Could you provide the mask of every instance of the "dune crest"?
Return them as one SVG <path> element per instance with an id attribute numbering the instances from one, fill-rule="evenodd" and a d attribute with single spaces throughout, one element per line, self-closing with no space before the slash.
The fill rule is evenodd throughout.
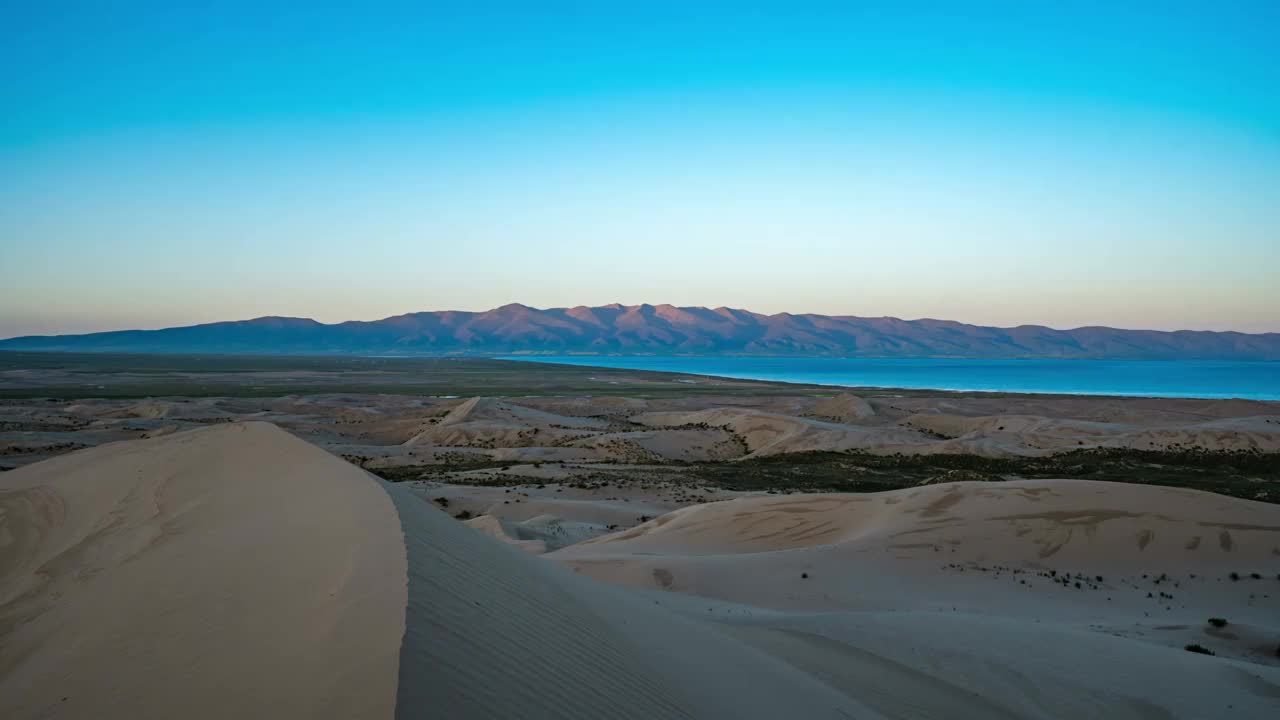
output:
<path id="1" fill-rule="evenodd" d="M 254 716 L 270 706 L 278 716 L 347 718 L 390 715 L 395 703 L 396 652 L 403 629 L 405 556 L 396 515 L 386 495 L 367 474 L 266 423 L 227 424 L 155 439 L 111 444 L 28 466 L 0 476 L 0 534 L 13 538 L 0 552 L 0 717 L 207 717 Z"/>
<path id="2" fill-rule="evenodd" d="M 878 493 L 759 496 L 685 507 L 626 531 L 585 541 L 567 553 L 585 553 L 623 548 L 628 552 L 657 552 L 692 555 L 771 553 L 781 550 L 851 544 L 887 549 L 928 549 L 945 544 L 967 559 L 981 556 L 990 562 L 1041 564 L 1063 562 L 1082 567 L 1210 567 L 1229 561 L 1243 568 L 1259 568 L 1273 563 L 1273 550 L 1280 548 L 1280 506 L 1196 491 L 1100 481 L 1026 480 L 1003 482 L 959 482 Z M 1233 538 L 1229 544 L 1206 543 L 1202 553 L 1189 548 L 1194 538 L 1217 538 L 1224 532 Z"/>
<path id="3" fill-rule="evenodd" d="M 554 443 L 579 437 L 605 427 L 608 423 L 597 418 L 560 415 L 493 398 L 473 397 L 455 407 L 436 424 L 427 426 L 407 441 L 406 445 L 468 446 L 473 445 L 514 447 Z"/>
<path id="4" fill-rule="evenodd" d="M 809 413 L 813 416 L 838 422 L 846 423 L 871 417 L 876 414 L 875 410 L 869 402 L 862 398 L 848 393 L 842 393 L 831 398 L 824 399 L 815 404 Z"/>

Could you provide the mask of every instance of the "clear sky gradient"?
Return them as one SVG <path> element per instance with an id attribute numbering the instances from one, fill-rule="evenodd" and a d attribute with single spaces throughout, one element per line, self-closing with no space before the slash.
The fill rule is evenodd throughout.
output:
<path id="1" fill-rule="evenodd" d="M 0 336 L 160 326 L 278 314 L 337 321 L 437 309 L 484 309 L 515 301 L 540 307 L 639 302 L 734 306 L 760 311 L 949 318 L 978 324 L 1280 330 L 1280 2 L 930 2 L 358 3 L 345 10 L 266 0 L 184 7 L 178 2 L 19 2 L 0 10 Z"/>

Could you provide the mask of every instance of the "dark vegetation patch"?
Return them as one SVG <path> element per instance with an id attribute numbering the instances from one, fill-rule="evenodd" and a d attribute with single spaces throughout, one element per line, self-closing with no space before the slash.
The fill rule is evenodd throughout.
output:
<path id="1" fill-rule="evenodd" d="M 1079 450 L 1042 458 L 989 458 L 971 455 L 881 456 L 858 452 L 807 452 L 746 459 L 733 462 L 651 463 L 671 469 L 667 478 L 679 483 L 713 486 L 731 490 L 777 492 L 876 492 L 950 481 L 1000 481 L 1017 478 L 1068 478 L 1146 484 L 1200 490 L 1248 499 L 1280 502 L 1280 455 L 1240 452 L 1107 450 Z M 388 481 L 434 480 L 472 485 L 511 486 L 545 481 L 522 475 L 496 472 L 512 466 L 510 461 L 471 460 L 425 465 L 368 469 Z M 610 482 L 645 482 L 649 474 L 635 475 L 619 464 L 617 471 L 596 469 L 561 480 L 562 484 L 587 487 Z M 463 477 L 455 477 L 455 473 L 487 470 Z"/>
<path id="2" fill-rule="evenodd" d="M 400 482 L 439 479 L 434 476 L 457 472 L 492 470 L 498 471 L 510 468 L 513 464 L 508 461 L 479 460 L 438 464 L 366 468 L 370 472 L 390 482 Z M 531 478 L 517 475 L 498 475 L 466 478 L 468 485 L 492 485 L 496 486 L 528 484 Z"/>
<path id="3" fill-rule="evenodd" d="M 1280 455 L 1245 451 L 1085 449 L 1039 458 L 991 458 L 972 455 L 876 455 L 859 452 L 842 453 L 830 452 L 797 453 L 748 459 L 730 463 L 696 463 L 689 466 L 689 473 L 698 480 L 736 490 L 872 492 L 961 479 L 997 481 L 1014 478 L 1072 478 L 1146 484 L 1201 490 L 1242 498 L 1280 502 Z"/>

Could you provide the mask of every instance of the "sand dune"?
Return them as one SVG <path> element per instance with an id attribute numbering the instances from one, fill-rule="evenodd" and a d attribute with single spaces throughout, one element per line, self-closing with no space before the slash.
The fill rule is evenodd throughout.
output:
<path id="1" fill-rule="evenodd" d="M 473 516 L 491 516 L 515 523 L 531 522 L 541 518 L 556 518 L 564 522 L 592 528 L 591 536 L 605 535 L 620 527 L 629 528 L 639 524 L 645 519 L 663 515 L 680 506 L 675 503 L 648 496 L 657 494 L 649 491 L 634 491 L 627 493 L 619 489 L 613 491 L 607 496 L 560 486 L 479 487 L 453 484 L 423 483 L 413 485 L 413 491 L 428 501 L 440 504 L 442 498 L 449 513 L 454 514 L 465 511 Z"/>
<path id="2" fill-rule="evenodd" d="M 1031 480 L 993 483 L 954 483 L 881 493 L 759 496 L 693 506 L 677 510 L 630 530 L 581 544 L 577 549 L 585 553 L 596 551 L 656 552 L 689 555 L 772 553 L 780 550 L 849 544 L 885 550 L 933 550 L 934 546 L 950 545 L 963 560 L 985 558 L 991 562 L 1038 564 L 1058 563 L 1114 569 L 1166 564 L 1181 567 L 1216 567 L 1229 560 L 1237 569 L 1260 570 L 1280 558 L 1280 506 L 1188 490 L 1095 481 Z"/>
<path id="3" fill-rule="evenodd" d="M 954 483 L 869 495 L 800 495 L 751 497 L 681 509 L 631 529 L 568 547 L 549 556 L 593 577 L 639 587 L 666 589 L 779 610 L 967 612 L 1040 622 L 1089 617 L 1106 618 L 1116 631 L 1138 636 L 1158 625 L 1187 631 L 1167 635 L 1168 642 L 1196 640 L 1206 617 L 1228 615 L 1244 626 L 1267 627 L 1280 645 L 1280 506 L 1185 490 L 1089 481 L 1024 481 L 1001 483 Z M 1267 663 L 1280 663 L 1273 647 L 1223 645 L 1222 652 Z"/>
<path id="4" fill-rule="evenodd" d="M 565 439 L 573 439 L 602 430 L 608 424 L 599 418 L 559 415 L 491 398 L 475 397 L 457 406 L 436 424 L 427 426 L 407 441 L 407 445 L 427 444 L 449 446 L 485 445 L 490 446 L 530 446 L 556 443 Z"/>
<path id="5" fill-rule="evenodd" d="M 217 406 L 216 399 L 171 401 L 165 400 L 149 400 L 104 413 L 102 417 L 113 418 L 166 419 L 172 417 L 179 417 L 190 420 L 226 420 L 231 418 L 231 414 Z"/>
<path id="6" fill-rule="evenodd" d="M 535 533 L 525 529 L 521 524 L 505 520 L 493 515 L 484 515 L 464 521 L 466 525 L 499 540 L 513 545 L 531 554 L 541 554 L 546 552 L 548 548 L 545 540 L 541 538 L 531 537 Z"/>
<path id="7" fill-rule="evenodd" d="M 583 417 L 610 418 L 624 418 L 630 415 L 646 411 L 650 403 L 646 399 L 615 396 L 595 396 L 593 397 L 526 397 L 520 399 L 521 404 L 556 414 Z"/>
<path id="8" fill-rule="evenodd" d="M 540 514 L 521 521 L 510 520 L 505 517 L 506 513 L 490 508 L 492 513 L 466 520 L 465 524 L 532 554 L 539 554 L 558 549 L 610 533 L 610 528 L 617 526 L 577 520 L 570 520 L 551 514 Z M 528 514 L 534 503 L 524 505 L 524 514 Z"/>
<path id="9" fill-rule="evenodd" d="M 732 459 L 743 456 L 744 447 L 733 434 L 720 429 L 682 429 L 652 430 L 601 434 L 572 442 L 573 447 L 590 448 L 596 451 L 600 460 L 619 462 L 637 462 L 670 460 L 681 461 L 716 461 Z"/>
<path id="10" fill-rule="evenodd" d="M 0 474 L 0 597 L 0 716 L 7 718 L 62 717 L 255 717 L 267 710 L 279 717 L 389 717 L 395 705 L 397 653 L 403 626 L 405 556 L 395 510 L 377 484 L 361 471 L 264 423 L 219 426 L 157 439 L 111 444 Z"/>
<path id="11" fill-rule="evenodd" d="M 1025 415 L 968 416 L 929 413 L 910 416 L 902 422 L 904 426 L 924 431 L 949 440 L 938 445 L 950 452 L 970 452 L 981 454 L 1040 455 L 1083 448 L 1123 448 L 1139 450 L 1164 450 L 1197 449 L 1216 451 L 1237 451 L 1280 452 L 1280 423 L 1275 416 L 1240 417 L 1161 425 L 1153 427 L 1130 423 L 1103 422 Z"/>
<path id="12" fill-rule="evenodd" d="M 514 423 L 533 427 L 548 427 L 559 426 L 575 429 L 598 429 L 604 427 L 604 423 L 596 418 L 578 417 L 542 411 L 492 398 L 476 397 L 462 403 L 448 413 L 439 425 L 447 427 L 475 422 Z"/>
<path id="13" fill-rule="evenodd" d="M 747 455 L 756 457 L 806 451 L 838 451 L 854 449 L 876 452 L 896 452 L 909 447 L 923 447 L 932 441 L 928 436 L 913 429 L 889 426 L 869 427 L 854 426 L 802 417 L 729 407 L 718 407 L 690 412 L 653 412 L 641 414 L 631 418 L 636 423 L 656 427 L 706 426 L 727 429 L 742 438 L 748 451 Z"/>
<path id="14" fill-rule="evenodd" d="M 833 397 L 822 400 L 814 404 L 809 414 L 816 417 L 843 423 L 853 422 L 874 416 L 876 412 L 872 405 L 864 399 L 847 393 L 842 393 Z"/>
<path id="15" fill-rule="evenodd" d="M 1200 448 L 1208 450 L 1251 451 L 1270 453 L 1280 452 L 1280 417 L 1271 416 L 1225 418 L 1181 427 L 1146 428 L 1106 441 L 1104 447 L 1128 447 L 1136 449 L 1157 449 Z"/>
<path id="16" fill-rule="evenodd" d="M 870 495 L 757 496 L 681 509 L 630 530 L 574 545 L 546 556 L 590 576 L 677 598 L 734 603 L 733 607 L 770 608 L 773 615 L 719 608 L 733 636 L 767 649 L 894 717 L 1208 717 L 1227 712 L 1261 718 L 1280 696 L 1280 507 L 1191 491 L 1085 481 L 1030 481 L 1003 483 L 959 483 Z M 1209 645 L 1221 657 L 1209 668 L 1181 648 L 1190 643 Z M 1231 617 L 1231 634 L 1214 630 L 1205 619 Z"/>

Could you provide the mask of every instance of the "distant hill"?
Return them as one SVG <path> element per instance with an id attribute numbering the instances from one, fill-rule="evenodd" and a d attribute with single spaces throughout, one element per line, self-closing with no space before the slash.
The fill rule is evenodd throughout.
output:
<path id="1" fill-rule="evenodd" d="M 549 353 L 752 355 L 895 357 L 1185 359 L 1280 360 L 1280 333 L 1250 334 L 1234 332 L 1124 330 L 1098 326 L 1061 330 L 1029 325 L 1007 328 L 986 327 L 933 319 L 911 320 L 783 313 L 768 316 L 737 309 L 648 305 L 535 309 L 517 303 L 483 312 L 446 311 L 413 313 L 379 320 L 324 324 L 310 319 L 273 317 L 155 330 L 136 330 L 60 336 L 31 336 L 0 340 L 0 350 L 258 354 L 478 354 Z"/>

